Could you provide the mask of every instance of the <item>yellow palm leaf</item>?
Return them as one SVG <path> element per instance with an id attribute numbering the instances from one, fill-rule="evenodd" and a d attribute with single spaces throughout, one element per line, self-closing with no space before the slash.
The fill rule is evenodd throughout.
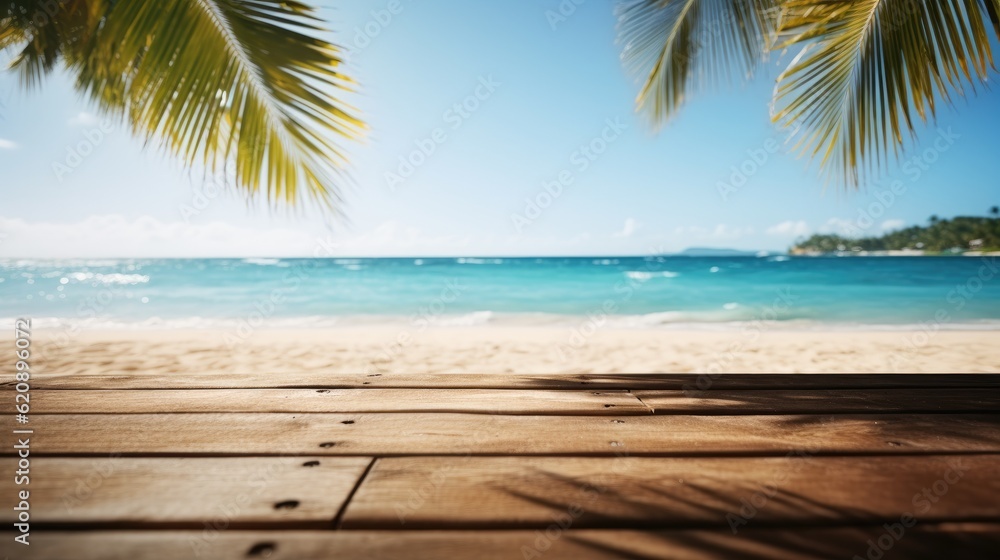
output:
<path id="1" fill-rule="evenodd" d="M 889 153 L 898 155 L 906 137 L 913 134 L 916 120 L 933 119 L 940 101 L 948 102 L 965 88 L 986 80 L 993 65 L 987 21 L 991 21 L 994 32 L 1000 35 L 997 0 L 859 0 L 852 2 L 831 2 L 823 0 L 785 0 L 780 32 L 784 47 L 803 47 L 779 79 L 776 87 L 774 120 L 786 126 L 797 125 L 796 146 L 806 154 L 820 157 L 823 168 L 855 187 L 886 160 Z"/>
<path id="2" fill-rule="evenodd" d="M 219 171 L 228 163 L 235 164 L 235 182 L 252 195 L 264 195 L 270 202 L 295 204 L 305 196 L 334 209 L 347 158 L 337 139 L 355 139 L 365 127 L 336 96 L 350 89 L 352 81 L 340 71 L 339 49 L 318 37 L 321 27 L 310 6 L 293 0 L 67 0 L 66 9 L 49 24 L 36 30 L 8 12 L 8 21 L 20 24 L 22 32 L 11 32 L 9 43 L 25 42 L 14 64 L 31 83 L 50 68 L 55 57 L 61 58 L 76 75 L 78 84 L 106 113 L 122 118 L 143 141 L 157 143 L 188 165 Z M 17 0 L 29 12 L 46 2 Z"/>
<path id="3" fill-rule="evenodd" d="M 624 46 L 622 57 L 628 69 L 642 77 L 644 82 L 637 99 L 638 109 L 647 113 L 656 125 L 665 122 L 680 108 L 689 94 L 697 89 L 727 80 L 733 72 L 749 78 L 763 60 L 771 42 L 778 14 L 776 7 L 778 0 L 630 0 L 618 6 L 619 40 Z"/>

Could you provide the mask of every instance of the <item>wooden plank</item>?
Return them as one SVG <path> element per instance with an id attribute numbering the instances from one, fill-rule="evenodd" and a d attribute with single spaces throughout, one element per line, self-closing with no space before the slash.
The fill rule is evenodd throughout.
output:
<path id="1" fill-rule="evenodd" d="M 32 408 L 35 413 L 54 414 L 77 413 L 111 413 L 115 414 L 199 412 L 437 412 L 556 415 L 690 414 L 820 414 L 847 413 L 1000 413 L 1000 389 L 939 389 L 899 389 L 800 391 L 771 390 L 755 391 L 709 391 L 690 396 L 682 391 L 641 390 L 631 394 L 620 390 L 585 390 L 409 389 L 251 389 L 149 390 L 33 391 Z"/>
<path id="2" fill-rule="evenodd" d="M 26 560 L 190 560 L 194 557 L 228 560 L 264 558 L 271 560 L 327 560 L 334 557 L 361 560 L 439 560 L 443 558 L 474 558 L 480 560 L 540 559 L 549 560 L 673 559 L 682 560 L 708 560 L 742 558 L 769 560 L 774 558 L 799 559 L 866 557 L 868 548 L 882 536 L 884 544 L 891 542 L 888 558 L 939 560 L 946 557 L 992 558 L 1000 547 L 1000 523 L 954 524 L 921 523 L 903 532 L 904 538 L 887 541 L 882 525 L 853 527 L 777 529 L 771 528 L 747 528 L 734 535 L 727 530 L 583 530 L 553 531 L 548 535 L 534 531 L 352 531 L 330 532 L 308 531 L 167 531 L 49 532 L 33 535 L 30 548 L 13 544 L 12 533 L 0 534 L 0 554 Z"/>
<path id="3" fill-rule="evenodd" d="M 650 410 L 627 391 L 580 390 L 566 391 L 544 390 L 438 389 L 224 389 L 220 390 L 156 390 L 32 391 L 32 408 L 35 413 L 113 413 L 118 414 L 198 412 L 322 412 L 345 413 L 368 412 L 452 412 L 506 414 L 620 415 L 625 414 L 650 414 Z"/>
<path id="4" fill-rule="evenodd" d="M 845 390 L 835 389 L 819 391 L 790 390 L 716 390 L 689 394 L 682 391 L 640 390 L 633 393 L 657 414 L 819 414 L 891 412 L 898 413 L 1000 413 L 1000 389 L 935 388 L 931 389 L 859 389 Z"/>
<path id="5" fill-rule="evenodd" d="M 414 457 L 379 459 L 347 507 L 342 523 L 345 529 L 416 529 L 525 528 L 544 529 L 555 522 L 576 528 L 694 527 L 739 529 L 749 525 L 801 525 L 898 522 L 904 514 L 923 521 L 995 521 L 1000 518 L 1000 454 L 959 456 L 835 457 L 796 456 L 776 458 L 608 458 Z"/>
<path id="6" fill-rule="evenodd" d="M 334 519 L 372 460 L 358 457 L 161 458 L 130 458 L 111 456 L 98 459 L 32 457 L 29 485 L 16 487 L 13 476 L 0 479 L 0 503 L 15 504 L 18 490 L 30 490 L 31 524 L 37 526 L 82 523 L 92 525 L 111 523 L 126 524 L 170 523 L 174 526 L 202 529 L 205 523 L 229 527 L 288 524 L 299 527 L 332 528 Z M 15 458 L 0 459 L 0 470 L 12 473 L 17 470 Z M 15 512 L 9 507 L 0 511 L 0 519 L 8 526 L 15 520 Z"/>
<path id="7" fill-rule="evenodd" d="M 944 387 L 965 388 L 1000 387 L 1000 374 L 663 374 L 549 374 L 527 375 L 471 374 L 331 374 L 319 373 L 277 374 L 217 374 L 209 370 L 199 374 L 156 375 L 150 374 L 106 375 L 34 375 L 32 381 L 33 389 L 197 389 L 250 388 L 311 388 L 315 389 L 382 388 L 559 389 L 599 388 L 603 390 L 622 389 L 687 390 L 799 389 L 804 390 L 829 389 L 927 388 Z M 13 387 L 14 381 L 6 380 L 0 386 Z"/>
<path id="8" fill-rule="evenodd" d="M 693 416 L 671 415 L 620 416 L 542 416 L 433 413 L 354 414 L 248 413 L 179 414 L 117 415 L 31 415 L 32 455 L 105 455 L 112 453 L 139 455 L 189 454 L 238 455 L 268 455 L 297 454 L 387 456 L 410 455 L 613 455 L 620 454 L 670 456 L 727 454 L 772 455 L 798 450 L 829 454 L 977 452 L 1000 452 L 1000 415 L 845 415 Z M 9 414 L 0 416 L 0 430 L 24 428 Z M 8 446 L 0 454 L 13 455 L 14 449 Z"/>

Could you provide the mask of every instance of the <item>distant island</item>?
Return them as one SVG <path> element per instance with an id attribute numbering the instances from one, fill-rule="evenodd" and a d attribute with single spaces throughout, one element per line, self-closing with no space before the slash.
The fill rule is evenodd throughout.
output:
<path id="1" fill-rule="evenodd" d="M 794 255 L 859 254 L 911 255 L 946 255 L 991 253 L 1000 251 L 1000 208 L 994 206 L 991 210 L 992 217 L 956 217 L 952 219 L 940 219 L 936 216 L 931 216 L 926 226 L 914 226 L 894 231 L 875 237 L 847 237 L 834 234 L 817 234 L 796 243 L 788 252 Z"/>

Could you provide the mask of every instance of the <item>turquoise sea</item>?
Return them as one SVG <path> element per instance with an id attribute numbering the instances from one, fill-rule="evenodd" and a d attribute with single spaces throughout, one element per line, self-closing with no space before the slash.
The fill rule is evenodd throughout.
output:
<path id="1" fill-rule="evenodd" d="M 0 260 L 0 319 L 7 325 L 16 317 L 32 317 L 36 325 L 71 324 L 94 328 L 179 328 L 220 327 L 243 323 L 267 327 L 320 327 L 406 321 L 435 326 L 575 323 L 587 315 L 610 328 L 735 328 L 752 321 L 772 321 L 775 328 L 861 328 L 894 329 L 926 325 L 936 328 L 1000 328 L 1000 261 L 995 257 L 767 257 L 430 258 L 360 259 Z"/>

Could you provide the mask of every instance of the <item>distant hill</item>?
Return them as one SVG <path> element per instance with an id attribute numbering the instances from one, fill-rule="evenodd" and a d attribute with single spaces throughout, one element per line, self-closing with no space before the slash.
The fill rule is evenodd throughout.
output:
<path id="1" fill-rule="evenodd" d="M 674 256 L 707 257 L 753 257 L 757 255 L 757 252 L 739 250 L 724 248 L 691 247 L 679 252 Z"/>
<path id="2" fill-rule="evenodd" d="M 910 251 L 935 254 L 946 253 L 960 253 L 968 251 L 1000 251 L 1000 217 L 956 217 L 952 219 L 942 219 L 932 216 L 927 226 L 914 226 L 887 233 L 881 236 L 863 237 L 847 237 L 830 234 L 817 234 L 795 244 L 789 251 L 793 254 L 822 254 L 844 252 Z M 990 211 L 996 215 L 996 207 Z"/>

